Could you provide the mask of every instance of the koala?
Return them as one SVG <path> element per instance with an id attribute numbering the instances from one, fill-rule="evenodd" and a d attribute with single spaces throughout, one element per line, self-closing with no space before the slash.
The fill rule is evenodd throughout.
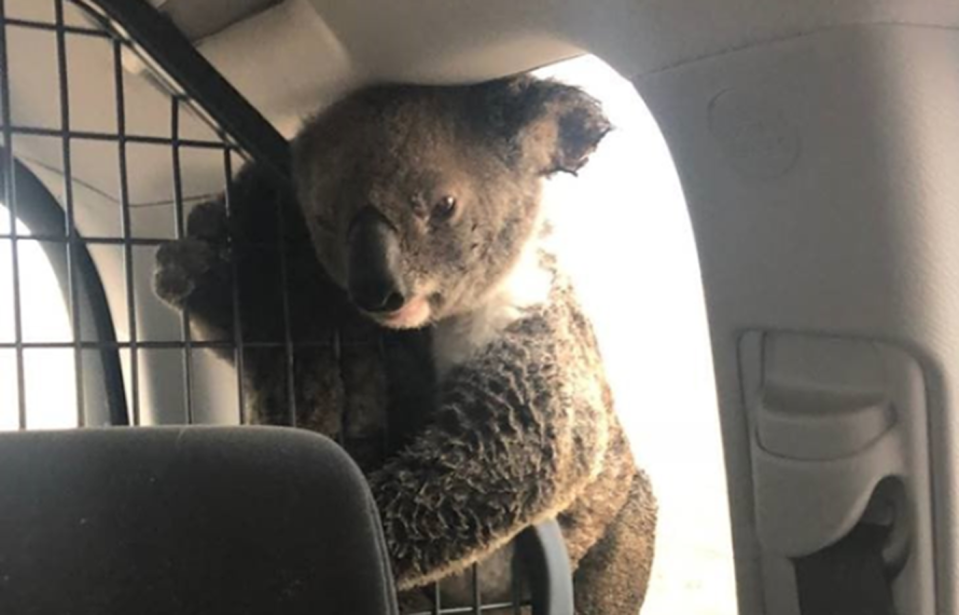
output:
<path id="1" fill-rule="evenodd" d="M 244 166 L 223 197 L 194 207 L 189 213 L 185 238 L 164 245 L 157 251 L 153 285 L 160 299 L 188 314 L 194 340 L 236 342 L 239 328 L 243 351 L 239 357 L 229 345 L 213 346 L 214 353 L 242 368 L 244 402 L 250 424 L 292 425 L 316 431 L 339 441 L 364 470 L 379 467 L 390 450 L 405 443 L 404 435 L 427 417 L 432 379 L 428 342 L 422 332 L 391 332 L 381 329 L 354 309 L 343 291 L 332 282 L 319 263 L 291 190 L 255 164 Z M 286 322 L 292 347 L 291 365 L 287 359 Z M 286 280 L 280 278 L 281 260 L 285 266 Z M 394 416 L 387 434 L 387 414 Z M 282 293 L 283 283 L 296 292 Z"/>
<path id="2" fill-rule="evenodd" d="M 187 311 L 196 330 L 219 339 L 234 340 L 237 321 L 243 340 L 284 340 L 282 314 L 287 314 L 295 360 L 287 366 L 282 345 L 248 348 L 241 358 L 224 351 L 226 360 L 242 362 L 252 422 L 298 424 L 339 438 L 364 469 L 378 505 L 398 590 L 408 593 L 440 579 L 456 593 L 470 564 L 481 562 L 484 598 L 501 595 L 512 539 L 530 525 L 555 517 L 561 526 L 574 573 L 576 609 L 579 615 L 637 613 L 643 601 L 653 558 L 657 509 L 649 479 L 636 465 L 616 413 L 595 336 L 571 284 L 547 246 L 548 225 L 541 197 L 543 179 L 558 172 L 576 173 L 611 128 L 598 103 L 576 87 L 520 76 L 464 86 L 377 85 L 356 91 L 310 119 L 292 143 L 294 192 L 269 180 L 253 166 L 241 173 L 227 197 L 199 206 L 190 214 L 187 237 L 159 249 L 154 284 L 159 296 L 176 308 Z M 284 258 L 289 292 L 284 302 L 275 273 Z M 236 278 L 240 303 L 234 305 L 231 287 Z"/>

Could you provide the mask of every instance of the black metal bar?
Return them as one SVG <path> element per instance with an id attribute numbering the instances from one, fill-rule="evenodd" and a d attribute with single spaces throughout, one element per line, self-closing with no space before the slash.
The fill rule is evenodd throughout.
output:
<path id="1" fill-rule="evenodd" d="M 192 352 L 193 348 L 189 309 L 185 306 L 181 314 L 181 323 L 183 339 L 183 363 L 184 371 L 186 424 L 193 424 L 192 387 Z M 172 152 L 175 224 L 177 239 L 186 238 L 186 222 L 183 204 L 182 175 L 179 146 L 173 144 Z M 176 139 L 179 135 L 180 100 L 175 96 L 171 96 L 171 135 Z"/>
<path id="2" fill-rule="evenodd" d="M 278 234 L 277 248 L 279 252 L 280 274 L 282 309 L 287 377 L 287 393 L 289 404 L 290 427 L 298 427 L 298 418 L 296 397 L 294 345 L 291 328 L 291 314 L 289 296 L 289 284 L 285 217 L 285 204 L 282 200 L 282 190 L 277 195 L 277 201 L 276 205 Z"/>
<path id="3" fill-rule="evenodd" d="M 3 21 L 8 25 L 22 28 L 49 31 L 54 32 L 61 30 L 69 34 L 102 38 L 111 38 L 110 34 L 101 30 L 65 24 L 61 27 L 59 25 L 25 19 L 11 18 L 7 18 Z"/>
<path id="4" fill-rule="evenodd" d="M 229 239 L 231 246 L 232 299 L 234 334 L 234 361 L 236 376 L 239 422 L 244 424 L 249 422 L 246 415 L 244 390 L 243 383 L 245 375 L 245 351 L 242 328 L 243 326 L 240 300 L 239 283 L 238 254 L 232 233 L 230 233 Z M 233 176 L 231 152 L 228 148 L 223 151 L 223 161 L 225 181 L 224 202 L 227 213 L 228 220 L 234 220 L 234 215 L 232 197 L 232 182 Z M 231 223 L 230 228 L 235 228 Z"/>
<path id="5" fill-rule="evenodd" d="M 472 605 L 463 607 L 451 607 L 440 610 L 434 607 L 432 610 L 406 614 L 405 612 L 403 615 L 470 615 L 476 612 Z M 487 613 L 493 611 L 501 611 L 509 609 L 513 606 L 512 603 L 504 602 L 499 602 L 482 605 L 480 608 L 480 613 Z"/>
<path id="6" fill-rule="evenodd" d="M 447 612 L 442 609 L 442 604 L 441 587 L 439 582 L 434 582 L 433 587 L 433 610 L 431 615 L 438 615 Z"/>
<path id="7" fill-rule="evenodd" d="M 344 403 L 342 410 L 341 423 L 339 432 L 336 436 L 335 441 L 341 446 L 347 448 L 348 435 L 350 432 L 350 422 L 351 418 L 349 410 L 349 404 Z M 342 355 L 341 332 L 339 328 L 334 328 L 332 335 L 332 343 L 334 363 L 337 366 L 342 365 Z M 338 375 L 342 378 L 342 372 Z"/>
<path id="8" fill-rule="evenodd" d="M 119 39 L 113 39 L 114 82 L 117 129 L 119 138 L 118 145 L 119 184 L 124 257 L 125 291 L 128 331 L 130 342 L 130 405 L 132 413 L 128 420 L 134 425 L 140 425 L 139 390 L 139 364 L 138 335 L 134 289 L 134 273 L 135 269 L 132 244 L 130 240 L 132 235 L 130 211 L 127 163 L 125 96 L 125 87 L 122 60 L 123 45 Z"/>
<path id="9" fill-rule="evenodd" d="M 175 145 L 207 149 L 221 149 L 225 147 L 236 149 L 234 145 L 227 142 L 197 139 L 171 138 L 147 135 L 126 134 L 122 135 L 92 131 L 80 131 L 30 126 L 12 126 L 8 129 L 15 135 L 36 136 L 58 138 L 68 137 L 72 139 L 79 139 L 110 142 L 123 140 L 130 143 L 171 146 Z"/>
<path id="10" fill-rule="evenodd" d="M 391 439 L 391 433 L 389 416 L 387 414 L 383 423 L 383 434 L 381 450 L 384 459 L 388 457 L 391 451 L 390 443 Z M 377 332 L 376 338 L 377 350 L 383 365 L 387 365 L 388 358 L 385 335 L 381 332 Z"/>
<path id="11" fill-rule="evenodd" d="M 511 571 L 511 589 L 512 611 L 512 615 L 521 615 L 522 603 L 522 598 L 521 585 L 520 581 L 521 577 L 520 572 L 515 564 Z"/>
<path id="12" fill-rule="evenodd" d="M 184 349 L 183 341 L 151 341 L 142 339 L 137 341 L 137 348 L 145 350 L 167 350 Z M 131 349 L 131 342 L 107 341 L 82 341 L 80 345 L 83 350 L 114 349 Z M 75 343 L 71 341 L 55 342 L 28 342 L 24 341 L 18 345 L 25 349 L 52 349 L 73 348 Z M 234 349 L 234 341 L 200 341 L 194 340 L 191 345 L 195 349 Z M 285 349 L 287 345 L 283 342 L 267 342 L 245 341 L 243 345 L 247 348 L 262 349 Z M 331 349 L 331 343 L 323 341 L 307 342 L 295 342 L 294 347 L 307 349 L 314 348 Z M 0 349 L 10 350 L 18 347 L 17 342 L 0 342 Z M 370 348 L 366 343 L 358 342 L 353 344 L 347 344 L 353 348 Z"/>
<path id="13" fill-rule="evenodd" d="M 75 345 L 74 351 L 78 426 L 82 427 L 86 425 L 83 373 L 83 357 L 81 347 L 81 318 L 79 304 L 79 282 L 76 264 L 77 259 L 76 242 L 77 235 L 73 196 L 71 140 L 68 134 L 70 130 L 68 62 L 64 27 L 64 17 L 63 0 L 54 0 L 57 30 L 56 35 L 61 128 L 64 133 L 62 137 L 62 156 L 68 254 L 68 282 L 70 289 L 70 309 Z"/>
<path id="14" fill-rule="evenodd" d="M 146 238 L 135 238 L 125 239 L 121 237 L 83 237 L 78 240 L 87 245 L 108 245 L 123 246 L 126 241 L 135 246 L 156 247 L 176 241 L 176 239 Z M 68 241 L 66 237 L 58 235 L 40 234 L 31 234 L 33 235 L 19 237 L 19 241 L 40 241 L 52 243 L 67 243 Z M 252 247 L 268 247 L 274 245 L 264 242 L 262 243 L 256 243 L 244 244 Z M 0 234 L 0 240 L 8 240 L 13 238 L 13 234 Z"/>
<path id="15" fill-rule="evenodd" d="M 479 567 L 477 563 L 471 565 L 471 576 L 473 608 L 473 614 L 478 615 L 481 613 L 482 602 L 480 588 Z"/>
<path id="16" fill-rule="evenodd" d="M 18 204 L 15 185 L 15 161 L 13 151 L 13 136 L 9 128 L 12 122 L 9 69 L 9 60 L 7 50 L 6 10 L 4 0 L 0 0 L 0 103 L 2 107 L 4 146 L 2 176 L 4 180 L 4 201 L 8 209 L 9 217 L 12 272 L 14 331 L 18 394 L 17 398 L 18 418 L 18 427 L 23 430 L 26 426 L 27 413 L 23 345 L 21 290 L 20 286 L 18 236 L 17 228 L 18 214 Z"/>
<path id="17" fill-rule="evenodd" d="M 240 146 L 281 178 L 289 180 L 289 148 L 286 139 L 201 55 L 178 29 L 144 0 L 95 0 L 95 4 L 114 22 L 119 25 L 138 47 L 142 48 L 147 55 L 204 110 L 213 116 L 225 131 L 235 138 Z"/>

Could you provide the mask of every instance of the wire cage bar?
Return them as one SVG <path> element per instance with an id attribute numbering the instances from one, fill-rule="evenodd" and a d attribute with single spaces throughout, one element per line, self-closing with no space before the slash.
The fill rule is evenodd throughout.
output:
<path id="1" fill-rule="evenodd" d="M 9 255 L 10 287 L 0 293 L 12 316 L 7 337 L 0 321 L 0 359 L 7 355 L 15 394 L 0 398 L 0 411 L 11 396 L 18 430 L 32 428 L 30 355 L 47 351 L 71 354 L 76 426 L 215 422 L 241 424 L 250 420 L 244 384 L 246 352 L 269 349 L 283 354 L 289 426 L 297 427 L 296 388 L 296 352 L 316 348 L 332 349 L 337 358 L 355 342 L 336 333 L 331 340 L 298 340 L 292 335 L 287 253 L 277 249 L 283 335 L 274 340 L 244 340 L 236 261 L 232 262 L 231 306 L 234 325 L 229 340 L 195 337 L 188 309 L 176 317 L 176 323 L 158 333 L 154 321 L 158 318 L 146 267 L 157 247 L 186 237 L 191 208 L 222 193 L 228 221 L 235 215 L 231 182 L 244 161 L 256 158 L 280 181 L 290 180 L 288 142 L 199 54 L 177 28 L 143 0 L 0 0 L 0 176 L 6 213 L 0 223 L 0 250 Z M 553 613 L 548 592 L 571 592 L 568 568 L 549 564 L 536 546 L 562 537 L 529 531 L 520 542 L 541 568 L 531 589 L 533 601 L 524 600 L 515 574 L 511 601 L 483 601 L 479 568 L 473 565 L 471 605 L 444 606 L 440 583 L 432 587 L 430 609 L 407 611 L 408 615 Z M 42 246 L 59 278 L 72 335 L 66 340 L 28 335 L 22 255 L 25 244 Z M 228 388 L 232 409 L 214 418 L 206 415 L 202 373 L 213 350 L 232 354 L 233 367 Z M 111 110 L 84 107 L 74 91 L 90 70 L 101 74 Z M 112 189 L 104 189 L 94 170 L 110 166 L 110 161 L 93 165 L 79 151 L 86 147 L 101 148 L 116 160 Z M 39 88 L 57 104 L 48 117 L 23 108 L 28 98 L 18 98 L 20 88 Z M 51 79 L 40 85 L 41 69 L 27 79 L 19 65 L 34 60 L 30 40 L 48 56 Z M 145 125 L 137 118 L 147 94 L 165 110 L 167 121 Z M 115 208 L 114 227 L 91 218 L 89 198 Z M 77 42 L 92 42 L 105 50 L 95 67 L 87 55 L 74 56 Z M 169 173 L 144 174 L 140 151 L 150 151 L 155 168 L 168 167 Z M 189 157 L 206 155 L 204 182 L 195 181 Z M 157 414 L 158 395 L 183 410 L 179 416 Z M 277 237 L 284 238 L 289 222 L 277 206 Z M 107 122 L 87 122 L 96 113 L 112 115 Z"/>

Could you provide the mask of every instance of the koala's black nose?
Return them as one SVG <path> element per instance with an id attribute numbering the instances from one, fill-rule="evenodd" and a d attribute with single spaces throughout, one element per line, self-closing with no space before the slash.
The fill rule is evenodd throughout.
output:
<path id="1" fill-rule="evenodd" d="M 406 300 L 402 293 L 395 289 L 391 289 L 388 285 L 381 286 L 377 285 L 367 285 L 369 286 L 353 289 L 352 287 L 350 291 L 351 300 L 359 307 L 367 312 L 380 313 L 392 312 L 401 308 L 404 304 Z"/>
<path id="2" fill-rule="evenodd" d="M 385 218 L 373 208 L 365 208 L 352 222 L 348 241 L 347 288 L 352 302 L 365 311 L 381 313 L 398 310 L 405 304 L 407 291 L 403 282 L 402 259 L 398 234 Z"/>

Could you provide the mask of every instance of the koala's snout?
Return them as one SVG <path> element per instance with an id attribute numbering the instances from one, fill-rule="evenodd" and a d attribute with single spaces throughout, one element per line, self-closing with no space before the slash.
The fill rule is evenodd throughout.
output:
<path id="1" fill-rule="evenodd" d="M 352 222 L 348 238 L 347 289 L 353 303 L 363 310 L 373 313 L 385 313 L 397 311 L 406 303 L 408 297 L 401 267 L 402 259 L 398 232 L 375 208 L 369 207 L 361 211 Z"/>

